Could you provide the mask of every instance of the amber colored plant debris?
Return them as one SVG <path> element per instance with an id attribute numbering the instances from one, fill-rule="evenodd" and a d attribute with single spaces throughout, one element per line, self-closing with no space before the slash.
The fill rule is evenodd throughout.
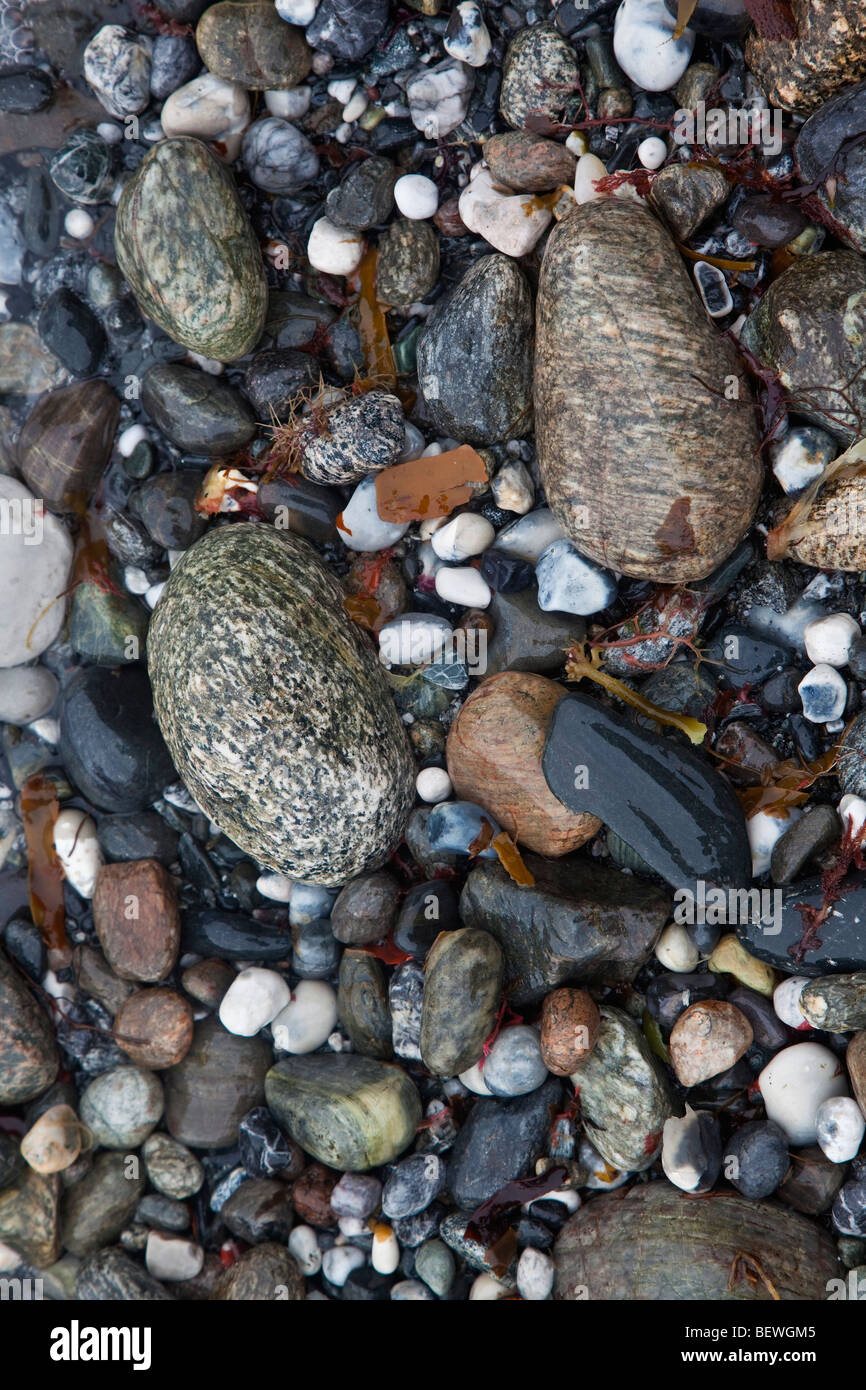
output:
<path id="1" fill-rule="evenodd" d="M 682 35 L 688 24 L 697 5 L 697 0 L 678 0 L 676 24 L 673 35 L 674 39 L 679 39 Z"/>
<path id="2" fill-rule="evenodd" d="M 29 894 L 33 921 L 40 930 L 47 948 L 63 949 L 67 946 L 63 889 L 64 874 L 54 847 L 54 829 L 59 810 L 55 785 L 40 772 L 28 779 L 21 788 L 21 814 L 27 846 Z"/>
<path id="3" fill-rule="evenodd" d="M 801 805 L 809 799 L 809 790 L 817 778 L 828 775 L 834 771 L 838 750 L 836 745 L 818 759 L 802 764 L 792 759 L 786 759 L 762 770 L 762 785 L 737 789 L 735 793 L 748 819 L 760 810 L 771 816 L 786 816 L 789 809 Z"/>
<path id="4" fill-rule="evenodd" d="M 492 839 L 492 846 L 504 868 L 515 883 L 525 886 L 534 886 L 535 881 L 534 877 L 525 864 L 515 844 L 505 832 L 501 832 Z"/>
<path id="5" fill-rule="evenodd" d="M 728 1292 L 732 1291 L 745 1276 L 753 1290 L 756 1286 L 759 1279 L 770 1293 L 773 1300 L 780 1301 L 780 1296 L 772 1282 L 767 1275 L 760 1262 L 755 1256 L 740 1251 L 736 1253 L 732 1262 L 730 1275 L 727 1287 Z"/>
<path id="6" fill-rule="evenodd" d="M 600 656 L 593 650 L 588 657 L 586 647 L 575 646 L 567 653 L 565 666 L 566 680 L 575 681 L 585 678 L 591 679 L 643 714 L 656 722 L 678 728 L 696 745 L 702 744 L 707 732 L 707 726 L 696 719 L 661 708 L 628 687 L 616 678 L 601 669 L 599 664 Z"/>
<path id="7" fill-rule="evenodd" d="M 369 375 L 378 378 L 384 385 L 392 387 L 397 383 L 397 374 L 388 331 L 385 310 L 377 299 L 376 282 L 378 250 L 370 247 L 363 256 L 358 273 L 360 292 L 357 308 L 360 340 Z"/>
<path id="8" fill-rule="evenodd" d="M 446 517 L 459 506 L 469 502 L 477 490 L 485 486 L 488 480 L 488 470 L 483 458 L 470 445 L 463 445 L 437 455 L 418 458 L 385 469 L 376 475 L 375 485 L 378 514 L 383 521 L 401 523 Z"/>

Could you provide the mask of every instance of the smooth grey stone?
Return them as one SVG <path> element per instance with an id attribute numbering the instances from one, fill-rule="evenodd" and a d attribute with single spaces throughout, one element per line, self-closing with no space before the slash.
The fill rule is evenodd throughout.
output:
<path id="1" fill-rule="evenodd" d="M 265 192 L 275 194 L 288 194 L 296 192 L 314 180 L 319 173 L 319 158 L 307 137 L 287 120 L 274 116 L 267 116 L 251 124 L 243 136 L 241 159 L 253 183 Z"/>
<path id="2" fill-rule="evenodd" d="M 106 1152 L 97 1153 L 90 1172 L 66 1192 L 63 1200 L 61 1229 L 62 1241 L 66 1250 L 79 1257 L 93 1254 L 114 1241 L 132 1218 L 146 1185 L 144 1174 L 131 1169 L 125 1153 Z"/>
<path id="3" fill-rule="evenodd" d="M 584 619 L 575 615 L 554 612 L 546 613 L 538 607 L 536 590 L 534 586 L 515 593 L 495 593 L 487 610 L 495 625 L 493 636 L 488 639 L 486 675 L 490 676 L 506 669 L 528 671 L 544 674 L 561 671 L 568 648 L 584 640 L 586 628 Z"/>
<path id="4" fill-rule="evenodd" d="M 171 363 L 152 366 L 142 378 L 141 401 L 147 414 L 178 448 L 185 452 L 215 457 L 236 452 L 250 443 L 255 434 L 255 421 L 246 403 L 232 388 L 205 372 Z"/>
<path id="5" fill-rule="evenodd" d="M 413 1216 L 425 1210 L 446 1187 L 446 1165 L 440 1157 L 434 1154 L 414 1154 L 396 1165 L 386 1178 L 382 1195 L 382 1211 L 389 1219 Z"/>
<path id="6" fill-rule="evenodd" d="M 559 1078 L 551 1077 L 546 1083 L 532 1094 L 511 1100 L 478 1098 L 462 1127 L 449 1156 L 447 1168 L 447 1189 L 458 1207 L 470 1212 L 512 1180 L 523 1177 L 532 1171 L 535 1159 L 545 1152 L 545 1141 L 550 1122 L 551 1106 L 560 1107 L 562 1084 Z"/>
<path id="7" fill-rule="evenodd" d="M 325 204 L 325 215 L 338 226 L 359 230 L 365 230 L 386 223 L 394 206 L 393 190 L 398 174 L 396 166 L 381 156 L 375 155 L 350 167 L 338 185 L 329 192 Z"/>
<path id="8" fill-rule="evenodd" d="M 535 1029 L 526 1025 L 517 1025 L 502 1030 L 493 1045 L 485 1060 L 483 1070 L 483 1080 L 489 1091 L 499 1097 L 509 1098 L 530 1093 L 542 1085 L 548 1074 L 541 1053 L 538 1035 Z"/>

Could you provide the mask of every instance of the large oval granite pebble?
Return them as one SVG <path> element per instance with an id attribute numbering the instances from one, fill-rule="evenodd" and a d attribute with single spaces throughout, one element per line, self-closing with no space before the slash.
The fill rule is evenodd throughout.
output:
<path id="1" fill-rule="evenodd" d="M 189 137 L 162 139 L 146 156 L 124 188 L 117 210 L 115 241 L 116 260 L 132 289 L 142 311 L 179 344 L 204 356 L 221 361 L 232 361 L 254 348 L 264 325 L 268 291 L 260 249 L 227 167 L 200 141 Z"/>
<path id="2" fill-rule="evenodd" d="M 259 524 L 213 530 L 192 547 L 173 571 L 151 621 L 148 638 L 149 669 L 158 721 L 180 774 L 201 807 L 232 840 L 261 863 L 298 879 L 332 885 L 384 862 L 400 840 L 414 798 L 414 762 L 369 638 L 344 613 L 340 586 L 304 540 Z"/>
<path id="3" fill-rule="evenodd" d="M 684 743 L 637 727 L 630 719 L 585 696 L 574 693 L 557 703 L 550 722 L 543 760 L 544 774 L 552 791 L 571 811 L 590 811 L 616 832 L 649 866 L 675 888 L 691 888 L 698 878 L 712 885 L 738 887 L 751 883 L 751 863 L 744 818 L 734 793 L 712 766 Z"/>

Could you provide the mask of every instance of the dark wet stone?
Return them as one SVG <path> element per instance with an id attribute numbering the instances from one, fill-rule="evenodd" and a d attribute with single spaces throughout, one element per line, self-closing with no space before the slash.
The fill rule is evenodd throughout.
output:
<path id="1" fill-rule="evenodd" d="M 271 1301 L 275 1300 L 300 1301 L 305 1298 L 305 1282 L 297 1264 L 280 1243 L 267 1242 L 247 1250 L 221 1275 L 211 1296 L 216 1301 Z"/>
<path id="2" fill-rule="evenodd" d="M 266 1106 L 258 1106 L 247 1113 L 240 1122 L 238 1134 L 238 1143 L 241 1161 L 252 1178 L 268 1178 L 280 1173 L 285 1180 L 299 1176 L 304 1164 L 304 1157 L 299 1147 L 286 1137 Z"/>
<path id="3" fill-rule="evenodd" d="M 63 1203 L 61 1232 L 64 1248 L 79 1257 L 95 1253 L 116 1239 L 132 1217 L 146 1186 L 145 1174 L 138 1169 L 131 1171 L 126 1154 L 104 1151 L 97 1155 L 90 1171 L 65 1193 Z"/>
<path id="4" fill-rule="evenodd" d="M 504 1276 L 495 1253 L 488 1254 L 486 1244 L 466 1236 L 466 1230 L 469 1224 L 469 1212 L 455 1212 L 445 1216 L 439 1228 L 439 1234 L 446 1245 L 468 1264 L 470 1268 L 499 1278 L 508 1280 L 513 1288 L 515 1264 L 512 1260 Z"/>
<path id="5" fill-rule="evenodd" d="M 189 1229 L 190 1223 L 189 1211 L 183 1202 L 171 1197 L 156 1193 L 150 1193 L 143 1197 L 137 1205 L 134 1218 L 136 1222 L 162 1231 L 182 1232 Z"/>
<path id="6" fill-rule="evenodd" d="M 360 950 L 346 949 L 340 959 L 338 1005 L 340 1022 L 357 1051 L 363 1055 L 387 1061 L 393 1057 L 391 1017 L 388 1002 L 388 988 L 384 970 L 380 962 L 368 953 Z"/>
<path id="7" fill-rule="evenodd" d="M 271 291 L 269 295 L 265 333 L 272 341 L 275 348 L 299 348 L 310 345 L 315 335 L 324 331 L 337 317 L 332 308 L 297 291 Z"/>
<path id="8" fill-rule="evenodd" d="M 495 625 L 493 636 L 488 642 L 486 675 L 490 676 L 506 669 L 550 673 L 562 670 L 565 653 L 570 647 L 583 641 L 586 630 L 585 620 L 575 615 L 542 611 L 538 606 L 535 585 L 520 592 L 495 593 L 487 611 Z"/>
<path id="9" fill-rule="evenodd" d="M 13 918 L 6 926 L 4 941 L 6 951 L 12 960 L 30 979 L 40 983 L 44 972 L 45 952 L 41 930 L 30 921 L 24 918 Z"/>
<path id="10" fill-rule="evenodd" d="M 842 826 L 839 816 L 832 806 L 820 805 L 806 810 L 805 814 L 790 827 L 774 846 L 771 859 L 771 872 L 774 884 L 786 885 L 795 880 L 808 863 L 838 843 L 842 834 Z"/>
<path id="11" fill-rule="evenodd" d="M 20 65 L 5 67 L 0 71 L 0 112 L 11 114 L 30 114 L 41 110 L 50 104 L 53 96 L 53 84 L 49 74 L 36 67 Z"/>
<path id="12" fill-rule="evenodd" d="M 531 298 L 526 281 L 513 260 L 499 253 L 478 259 L 453 291 L 437 303 L 426 323 L 417 348 L 418 383 L 427 406 L 437 426 L 448 435 L 473 444 L 488 444 L 527 434 L 531 427 L 532 344 L 534 331 Z"/>
<path id="13" fill-rule="evenodd" d="M 531 1094 L 511 1100 L 478 1098 L 462 1127 L 448 1159 L 447 1174 L 448 1191 L 457 1206 L 470 1212 L 509 1182 L 533 1172 L 535 1158 L 543 1154 L 553 1106 L 558 1109 L 562 1094 L 560 1079 L 551 1077 L 541 1088 Z"/>
<path id="14" fill-rule="evenodd" d="M 728 1002 L 734 1005 L 745 1015 L 752 1027 L 755 1044 L 773 1054 L 790 1043 L 790 1034 L 788 1028 L 781 1021 L 776 1013 L 771 1000 L 744 986 L 738 986 L 728 996 Z"/>
<path id="15" fill-rule="evenodd" d="M 398 1163 L 387 1176 L 382 1193 L 382 1212 L 389 1219 L 412 1217 L 427 1209 L 446 1187 L 446 1165 L 439 1156 L 432 1154 L 414 1154 Z"/>
<path id="16" fill-rule="evenodd" d="M 335 521 L 343 505 L 342 498 L 334 488 L 321 486 L 296 475 L 261 484 L 258 494 L 258 501 L 264 515 L 281 529 L 289 529 L 300 536 L 323 543 L 337 540 Z"/>
<path id="17" fill-rule="evenodd" d="M 727 686 L 738 689 L 745 685 L 757 685 L 776 673 L 790 661 L 790 653 L 785 647 L 758 635 L 737 623 L 726 623 L 714 636 L 705 651 L 706 660 L 713 663 L 711 669 Z"/>
<path id="18" fill-rule="evenodd" d="M 264 1078 L 271 1060 L 271 1047 L 263 1037 L 240 1037 L 228 1033 L 214 1017 L 197 1023 L 193 1043 L 183 1060 L 165 1073 L 165 1125 L 172 1137 L 195 1148 L 215 1149 L 224 1148 L 235 1142 L 240 1118 L 252 1107 L 264 1101 Z"/>
<path id="19" fill-rule="evenodd" d="M 422 959 L 426 956 L 440 932 L 453 929 L 460 925 L 456 891 L 448 880 L 437 879 L 414 885 L 407 894 L 401 906 L 393 937 L 395 946 L 413 956 Z"/>
<path id="20" fill-rule="evenodd" d="M 731 218 L 731 225 L 744 236 L 758 245 L 770 249 L 785 245 L 796 237 L 807 223 L 794 204 L 783 202 L 769 194 L 756 194 L 745 198 L 738 206 Z"/>
<path id="21" fill-rule="evenodd" d="M 505 55 L 500 96 L 500 112 L 509 125 L 518 129 L 525 126 L 530 115 L 542 114 L 552 118 L 561 117 L 571 94 L 577 90 L 579 80 L 576 56 L 573 48 L 551 23 L 542 23 L 521 29 L 511 41 Z"/>
<path id="22" fill-rule="evenodd" d="M 339 946 L 331 931 L 329 919 L 319 919 L 292 926 L 293 968 L 302 979 L 320 979 L 330 977 L 336 968 L 340 957 Z"/>
<path id="23" fill-rule="evenodd" d="M 221 78 L 236 81 L 251 90 L 285 89 L 295 87 L 310 71 L 311 55 L 300 29 L 283 21 L 272 5 L 264 3 L 220 3 L 207 8 L 196 29 L 195 39 L 201 58 L 207 69 Z"/>
<path id="24" fill-rule="evenodd" d="M 397 166 L 381 156 L 375 155 L 350 167 L 337 186 L 329 193 L 325 203 L 325 215 L 338 226 L 360 230 L 366 230 L 387 222 L 394 205 L 393 190 L 398 174 Z"/>
<path id="25" fill-rule="evenodd" d="M 830 1163 L 819 1146 L 815 1145 L 789 1153 L 790 1170 L 776 1191 L 776 1197 L 803 1214 L 817 1216 L 829 1210 L 844 1180 L 847 1169 L 846 1165 Z"/>
<path id="26" fill-rule="evenodd" d="M 73 375 L 83 377 L 93 375 L 99 367 L 106 345 L 105 333 L 99 321 L 84 301 L 65 286 L 53 292 L 44 303 L 38 317 L 38 332 L 43 343 Z"/>
<path id="27" fill-rule="evenodd" d="M 578 859 L 550 861 L 527 852 L 523 859 L 536 880 L 533 887 L 516 885 L 499 862 L 478 863 L 468 876 L 459 904 L 463 923 L 489 931 L 498 939 L 506 955 L 506 992 L 516 1004 L 537 1002 L 554 987 L 566 981 L 631 980 L 648 957 L 670 911 L 669 895 L 662 889 Z"/>
<path id="28" fill-rule="evenodd" d="M 208 908 L 190 908 L 183 913 L 182 936 L 182 952 L 228 960 L 252 960 L 265 962 L 288 959 L 293 944 L 287 927 L 266 924 L 244 914 Z"/>
<path id="29" fill-rule="evenodd" d="M 689 887 L 697 878 L 711 884 L 737 887 L 751 882 L 751 860 L 743 813 L 730 787 L 706 760 L 686 746 L 654 733 L 637 729 L 631 720 L 582 695 L 569 695 L 558 703 L 550 721 L 542 767 L 551 790 L 572 810 L 595 813 L 673 887 Z M 575 768 L 586 769 L 579 777 Z"/>
<path id="30" fill-rule="evenodd" d="M 111 861 L 138 860 L 152 858 L 167 866 L 177 860 L 178 835 L 156 811 L 143 811 L 137 814 L 101 816 L 97 830 L 100 845 L 106 858 Z"/>
<path id="31" fill-rule="evenodd" d="M 95 378 L 58 389 L 41 398 L 24 422 L 17 446 L 17 456 L 22 475 L 35 496 L 43 498 L 52 511 L 69 511 L 89 500 L 109 461 L 120 412 L 120 401 L 106 381 Z"/>
<path id="32" fill-rule="evenodd" d="M 232 388 L 207 373 L 174 364 L 160 364 L 149 369 L 142 379 L 141 402 L 147 414 L 178 448 L 185 452 L 216 457 L 237 452 L 249 444 L 255 434 L 255 421 L 245 402 Z"/>
<path id="33" fill-rule="evenodd" d="M 724 1173 L 741 1195 L 755 1200 L 768 1197 L 779 1187 L 789 1167 L 788 1142 L 785 1132 L 774 1122 L 753 1121 L 738 1128 L 728 1141 L 723 1157 Z"/>
<path id="34" fill-rule="evenodd" d="M 850 972 L 866 969 L 866 884 L 851 879 L 843 896 L 834 902 L 831 914 L 818 930 L 817 936 L 822 944 L 806 953 L 802 960 L 790 953 L 803 937 L 804 923 L 797 904 L 820 909 L 825 901 L 819 879 L 810 878 L 784 890 L 781 917 L 781 930 L 775 933 L 776 922 L 765 924 L 751 922 L 738 928 L 738 935 L 750 953 L 786 974 L 815 976 L 831 972 Z"/>
<path id="35" fill-rule="evenodd" d="M 287 1242 L 293 1223 L 293 1212 L 290 1187 L 277 1179 L 262 1177 L 251 1179 L 241 1184 L 221 1209 L 220 1217 L 233 1235 L 251 1246 L 267 1241 Z"/>
<path id="36" fill-rule="evenodd" d="M 402 1218 L 394 1218 L 391 1223 L 394 1233 L 403 1249 L 415 1249 L 438 1231 L 444 1215 L 444 1209 L 440 1204 L 434 1203 L 423 1211 L 413 1216 Z"/>
<path id="37" fill-rule="evenodd" d="M 775 713 L 790 713 L 801 707 L 797 687 L 804 674 L 798 668 L 788 667 L 771 676 L 762 684 L 759 696 L 762 705 L 768 710 Z"/>
<path id="38" fill-rule="evenodd" d="M 36 1002 L 28 987 L 26 979 L 0 949 L 0 1104 L 15 1105 L 37 1096 L 49 1086 L 56 1076 L 59 1062 L 53 1031 L 49 1019 Z"/>
<path id="39" fill-rule="evenodd" d="M 686 241 L 707 218 L 724 204 L 730 192 L 728 181 L 720 170 L 676 163 L 659 170 L 653 180 L 651 199 L 654 205 L 663 216 L 677 240 Z"/>
<path id="40" fill-rule="evenodd" d="M 47 259 L 57 248 L 60 232 L 60 212 L 58 198 L 53 184 L 49 178 L 44 166 L 33 166 L 28 170 L 26 202 L 20 225 L 22 238 L 27 249 L 40 259 Z"/>
<path id="41" fill-rule="evenodd" d="M 84 582 L 75 589 L 69 613 L 68 626 L 69 642 L 76 653 L 90 661 L 113 668 L 127 662 L 143 659 L 149 614 L 138 599 L 121 593 L 111 593 L 95 582 Z"/>
<path id="42" fill-rule="evenodd" d="M 161 473 L 149 479 L 139 487 L 130 499 L 130 511 L 141 521 L 150 537 L 163 548 L 184 550 L 202 535 L 207 525 L 207 518 L 196 510 L 195 501 L 200 491 L 204 476 L 201 472 L 190 470 Z"/>
<path id="43" fill-rule="evenodd" d="M 749 12 L 742 0 L 699 0 L 688 18 L 688 27 L 696 33 L 704 34 L 713 39 L 742 39 L 748 31 L 751 22 Z M 678 0 L 665 0 L 669 12 L 676 17 L 678 11 Z"/>
<path id="44" fill-rule="evenodd" d="M 858 714 L 846 730 L 841 741 L 838 763 L 838 775 L 840 787 L 844 794 L 853 794 L 859 796 L 866 794 L 866 714 Z"/>
<path id="45" fill-rule="evenodd" d="M 201 62 L 195 42 L 191 36 L 170 34 L 157 34 L 153 42 L 150 84 L 151 94 L 156 101 L 163 101 L 173 92 L 196 76 L 201 69 Z"/>
<path id="46" fill-rule="evenodd" d="M 472 1066 L 481 1056 L 483 1043 L 493 1029 L 502 994 L 504 961 L 502 949 L 490 932 L 471 926 L 440 935 L 426 960 L 420 1039 L 421 1056 L 426 1068 L 436 1076 L 453 1076 Z"/>
<path id="47" fill-rule="evenodd" d="M 74 131 L 53 156 L 49 166 L 51 179 L 59 191 L 74 202 L 92 205 L 110 200 L 115 183 L 117 155 L 117 148 L 106 143 L 93 127 Z"/>
<path id="48" fill-rule="evenodd" d="M 61 720 L 60 753 L 67 772 L 80 791 L 99 809 L 115 812 L 143 811 L 177 777 L 153 716 L 150 686 L 145 672 L 135 665 L 113 670 L 96 667 L 77 672 L 69 682 L 64 693 Z"/>
<path id="49" fill-rule="evenodd" d="M 492 548 L 484 552 L 481 560 L 480 573 L 485 580 L 496 593 L 509 594 L 523 591 L 533 584 L 535 576 L 534 566 L 530 563 L 506 552 Z"/>
<path id="50" fill-rule="evenodd" d="M 646 994 L 647 1010 L 665 1031 L 669 1031 L 683 1012 L 693 1004 L 708 999 L 718 999 L 722 997 L 723 989 L 717 976 L 711 972 L 686 974 L 668 973 L 654 977 L 647 986 Z"/>
<path id="51" fill-rule="evenodd" d="M 397 217 L 380 239 L 376 276 L 377 294 L 380 301 L 387 305 L 404 306 L 423 301 L 437 282 L 439 271 L 439 239 L 433 227 L 425 220 L 413 220 Z"/>
<path id="52" fill-rule="evenodd" d="M 400 891 L 396 880 L 383 870 L 371 874 L 361 875 L 349 882 L 341 891 L 333 905 L 330 921 L 334 938 L 348 945 L 359 945 L 382 940 L 388 935 L 395 917 Z"/>
<path id="53" fill-rule="evenodd" d="M 288 417 L 292 403 L 301 393 L 314 385 L 319 380 L 316 359 L 311 354 L 288 348 L 263 351 L 255 355 L 247 371 L 244 381 L 244 390 L 252 406 L 257 420 L 263 425 L 270 424 L 273 413 L 280 422 Z"/>
<path id="54" fill-rule="evenodd" d="M 866 154 L 861 140 L 866 129 L 866 81 L 854 86 L 843 88 L 814 112 L 799 132 L 795 148 L 802 181 L 807 184 L 822 183 L 834 174 L 834 192 L 831 199 L 825 186 L 818 189 L 817 195 L 860 252 L 866 250 Z M 851 148 L 842 151 L 843 142 L 850 142 Z"/>
<path id="55" fill-rule="evenodd" d="M 24 1174 L 25 1162 L 21 1157 L 18 1143 L 7 1133 L 0 1131 L 0 1191 L 17 1181 Z"/>
<path id="56" fill-rule="evenodd" d="M 172 1298 L 164 1286 L 147 1273 L 143 1266 L 120 1249 L 108 1247 L 84 1258 L 78 1268 L 75 1280 L 75 1298 L 80 1301 L 116 1302 L 121 1301 L 166 1301 Z"/>
<path id="57" fill-rule="evenodd" d="M 356 62 L 367 54 L 382 34 L 388 19 L 388 0 L 321 0 L 315 18 L 306 31 L 306 37 L 311 47 L 331 54 L 340 61 Z"/>
<path id="58" fill-rule="evenodd" d="M 125 566 L 136 566 L 146 570 L 156 566 L 162 557 L 162 548 L 149 537 L 141 523 L 126 513 L 106 507 L 104 513 L 104 528 L 106 543 L 112 555 Z"/>

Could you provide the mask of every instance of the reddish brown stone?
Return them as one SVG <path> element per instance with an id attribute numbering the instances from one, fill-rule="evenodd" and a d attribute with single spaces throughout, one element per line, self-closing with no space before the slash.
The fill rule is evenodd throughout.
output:
<path id="1" fill-rule="evenodd" d="M 468 229 L 463 222 L 459 212 L 459 201 L 458 197 L 453 197 L 440 205 L 433 217 L 433 222 L 442 235 L 448 237 L 460 237 L 468 235 Z"/>
<path id="2" fill-rule="evenodd" d="M 194 999 L 207 1008 L 215 1011 L 219 1006 L 223 997 L 236 977 L 236 973 L 227 962 L 216 959 L 206 959 L 186 968 L 181 975 L 181 982 L 185 991 Z"/>
<path id="3" fill-rule="evenodd" d="M 597 1041 L 601 1021 L 598 1006 L 586 990 L 564 987 L 547 994 L 542 1007 L 540 1042 L 542 1057 L 549 1071 L 562 1076 L 570 1075 L 589 1054 Z"/>
<path id="4" fill-rule="evenodd" d="M 100 870 L 93 899 L 94 926 L 109 964 L 121 978 L 150 982 L 160 981 L 170 973 L 177 959 L 180 939 L 180 921 L 174 885 L 166 869 L 154 859 L 107 864 Z"/>
<path id="5" fill-rule="evenodd" d="M 330 1205 L 330 1196 L 341 1175 L 316 1162 L 308 1166 L 294 1184 L 292 1191 L 292 1200 L 299 1220 L 317 1228 L 324 1229 L 332 1227 L 337 1224 L 337 1218 Z"/>
<path id="6" fill-rule="evenodd" d="M 157 1070 L 175 1065 L 185 1056 L 192 1042 L 194 1023 L 192 1009 L 188 1001 L 172 989 L 158 988 L 139 991 L 131 996 L 120 1008 L 114 1022 L 114 1034 L 118 1044 L 137 1066 Z"/>
<path id="7" fill-rule="evenodd" d="M 692 1086 L 726 1071 L 740 1059 L 752 1044 L 753 1038 L 752 1026 L 742 1011 L 726 1001 L 710 999 L 690 1006 L 678 1019 L 671 1033 L 669 1043 L 670 1058 L 678 1080 L 684 1086 Z"/>
<path id="8" fill-rule="evenodd" d="M 543 192 L 551 190 L 562 184 L 573 184 L 576 165 L 575 156 L 562 144 L 527 131 L 514 131 L 493 136 L 484 144 L 484 155 L 494 182 L 517 192 Z"/>

